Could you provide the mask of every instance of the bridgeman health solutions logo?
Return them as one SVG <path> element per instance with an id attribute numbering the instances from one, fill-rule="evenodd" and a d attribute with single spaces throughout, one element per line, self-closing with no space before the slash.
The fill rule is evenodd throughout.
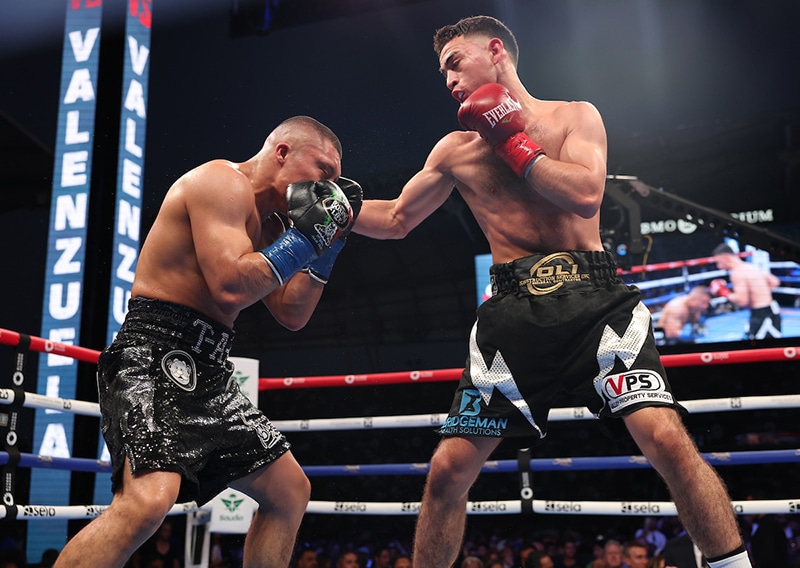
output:
<path id="1" fill-rule="evenodd" d="M 508 428 L 508 418 L 485 418 L 480 416 L 481 408 L 481 393 L 476 389 L 465 389 L 462 394 L 458 415 L 448 417 L 440 429 L 440 433 L 445 434 L 477 435 L 498 437 Z"/>
<path id="2" fill-rule="evenodd" d="M 466 416 L 476 416 L 480 414 L 481 407 L 480 409 L 481 393 L 476 389 L 465 389 L 462 393 L 462 399 L 460 404 L 459 415 Z"/>

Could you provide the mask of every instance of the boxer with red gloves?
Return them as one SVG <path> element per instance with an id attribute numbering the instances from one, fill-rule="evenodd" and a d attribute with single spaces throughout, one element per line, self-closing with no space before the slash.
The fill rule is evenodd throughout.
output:
<path id="1" fill-rule="evenodd" d="M 440 29 L 434 34 L 434 49 L 448 89 L 459 103 L 458 120 L 464 129 L 448 133 L 432 148 L 421 171 L 412 176 L 394 200 L 365 200 L 353 231 L 376 239 L 402 238 L 445 203 L 454 189 L 460 193 L 485 235 L 492 255 L 492 297 L 480 305 L 469 339 L 469 359 L 440 432 L 443 437 L 432 458 L 416 528 L 413 557 L 415 568 L 439 568 L 453 565 L 460 553 L 469 490 L 487 459 L 504 438 L 537 439 L 546 435 L 547 417 L 558 393 L 568 393 L 576 406 L 588 406 L 611 431 L 628 430 L 648 460 L 667 482 L 683 523 L 713 567 L 746 568 L 750 566 L 725 487 L 713 469 L 701 457 L 683 425 L 653 338 L 651 317 L 638 290 L 620 281 L 612 255 L 605 252 L 599 235 L 600 209 L 606 182 L 607 137 L 600 113 L 590 102 L 542 100 L 528 93 L 517 72 L 518 47 L 512 32 L 496 18 L 476 15 Z M 634 377 L 649 377 L 638 385 Z"/>
<path id="2" fill-rule="evenodd" d="M 724 279 L 718 278 L 711 281 L 708 286 L 708 290 L 712 296 L 717 297 L 722 297 L 726 298 L 729 297 L 732 291 L 728 286 L 727 282 Z"/>
<path id="3" fill-rule="evenodd" d="M 780 306 L 773 296 L 773 290 L 780 285 L 780 280 L 767 269 L 763 269 L 752 262 L 747 262 L 738 256 L 728 244 L 722 243 L 711 252 L 718 268 L 728 271 L 730 286 L 722 279 L 716 279 L 709 283 L 709 289 L 716 297 L 722 297 L 739 308 L 750 309 L 750 314 L 746 335 L 747 339 L 762 339 L 767 337 L 782 338 L 782 319 Z"/>
<path id="4" fill-rule="evenodd" d="M 502 85 L 495 83 L 490 83 L 480 87 L 463 102 L 458 112 L 459 123 L 466 129 L 477 131 L 481 136 L 518 176 L 526 178 L 530 170 L 539 159 L 545 156 L 544 149 L 528 137 L 525 131 L 525 121 L 519 101 Z"/>

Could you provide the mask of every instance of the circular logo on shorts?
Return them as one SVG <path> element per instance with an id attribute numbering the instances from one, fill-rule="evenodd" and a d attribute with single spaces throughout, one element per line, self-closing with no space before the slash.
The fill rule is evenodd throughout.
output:
<path id="1" fill-rule="evenodd" d="M 530 268 L 530 277 L 519 282 L 519 286 L 526 286 L 531 295 L 545 295 L 556 291 L 566 283 L 579 282 L 589 278 L 588 273 L 579 273 L 579 267 L 571 254 L 564 252 L 549 254 L 541 259 Z"/>
<path id="2" fill-rule="evenodd" d="M 173 350 L 166 354 L 162 359 L 161 365 L 164 372 L 167 376 L 181 388 L 187 391 L 193 391 L 196 386 L 196 373 L 194 361 L 188 353 L 180 350 Z"/>

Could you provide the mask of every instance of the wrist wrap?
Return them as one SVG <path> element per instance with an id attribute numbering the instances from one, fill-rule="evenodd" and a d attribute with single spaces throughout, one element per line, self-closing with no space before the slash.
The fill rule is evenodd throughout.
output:
<path id="1" fill-rule="evenodd" d="M 260 251 L 271 268 L 282 285 L 305 265 L 318 257 L 313 245 L 305 236 L 296 229 L 290 228 L 277 240 L 271 245 Z"/>
<path id="2" fill-rule="evenodd" d="M 332 243 L 329 249 L 318 258 L 313 260 L 304 267 L 302 271 L 307 271 L 312 278 L 324 284 L 327 284 L 335 261 L 339 253 L 343 248 L 345 243 L 341 237 Z"/>

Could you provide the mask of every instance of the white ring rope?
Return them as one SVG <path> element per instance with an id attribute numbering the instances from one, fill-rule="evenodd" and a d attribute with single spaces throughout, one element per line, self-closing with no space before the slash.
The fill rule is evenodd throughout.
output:
<path id="1" fill-rule="evenodd" d="M 277 420 L 272 423 L 281 431 L 294 432 L 370 429 L 424 427 L 440 426 L 447 414 L 430 414 L 428 415 L 415 415 L 329 419 L 291 420 Z M 800 408 L 800 395 L 774 395 L 772 396 L 736 397 L 716 399 L 705 399 L 680 402 L 691 414 L 729 411 Z M 593 420 L 597 418 L 587 407 L 554 408 L 549 413 L 548 421 Z"/>
<path id="2" fill-rule="evenodd" d="M 666 501 L 572 501 L 532 499 L 533 513 L 612 516 L 673 516 L 677 514 L 674 503 Z M 388 516 L 418 515 L 421 502 L 311 501 L 307 506 L 306 513 L 317 514 L 338 514 Z M 52 519 L 89 519 L 97 517 L 107 509 L 106 505 L 67 506 L 19 505 L 16 508 L 16 518 L 23 520 Z M 790 499 L 733 501 L 731 505 L 736 515 L 769 514 L 800 514 L 800 498 Z M 474 515 L 522 514 L 522 500 L 500 500 L 495 501 L 471 501 L 467 503 L 467 514 Z M 201 509 L 194 501 L 173 506 L 168 515 L 187 514 Z M 0 518 L 10 518 L 8 508 L 0 507 Z"/>
<path id="3" fill-rule="evenodd" d="M 69 399 L 50 397 L 36 393 L 24 392 L 22 396 L 23 400 L 23 407 L 30 408 L 50 409 L 75 413 L 76 414 L 100 417 L 100 413 L 99 404 L 90 402 Z M 5 404 L 9 405 L 16 402 L 16 397 L 15 392 L 11 389 L 0 389 L 0 404 Z"/>
<path id="4" fill-rule="evenodd" d="M 360 430 L 441 426 L 447 414 L 437 414 L 406 415 L 373 417 L 357 417 L 330 419 L 274 420 L 273 425 L 280 430 L 288 432 Z M 691 414 L 716 412 L 774 409 L 787 409 L 800 407 L 800 395 L 776 395 L 693 400 L 680 402 Z M 95 403 L 52 397 L 26 392 L 24 396 L 24 407 L 52 409 L 99 417 L 100 415 L 99 405 Z M 547 421 L 593 420 L 597 418 L 587 407 L 552 408 Z M 0 389 L 0 404 L 14 404 L 16 394 L 10 389 Z"/>
<path id="5" fill-rule="evenodd" d="M 80 505 L 58 506 L 36 505 L 17 505 L 9 507 L 0 507 L 0 518 L 14 518 L 22 520 L 53 519 L 91 519 L 97 517 L 107 509 L 109 505 Z M 171 515 L 186 514 L 199 510 L 195 501 L 174 505 L 167 514 Z"/>
<path id="6" fill-rule="evenodd" d="M 620 516 L 645 516 L 656 515 L 673 516 L 678 514 L 673 502 L 633 501 L 564 501 L 532 499 L 533 513 L 550 514 L 603 515 Z M 329 514 L 374 515 L 415 515 L 419 513 L 420 502 L 384 502 L 340 501 L 332 502 L 310 501 L 306 511 L 310 513 Z M 754 514 L 800 514 L 800 499 L 780 499 L 778 500 L 760 500 L 732 501 L 731 505 L 737 515 Z M 500 501 L 470 501 L 467 505 L 467 513 L 471 515 L 492 514 L 520 514 L 522 510 L 522 500 L 502 500 Z"/>

